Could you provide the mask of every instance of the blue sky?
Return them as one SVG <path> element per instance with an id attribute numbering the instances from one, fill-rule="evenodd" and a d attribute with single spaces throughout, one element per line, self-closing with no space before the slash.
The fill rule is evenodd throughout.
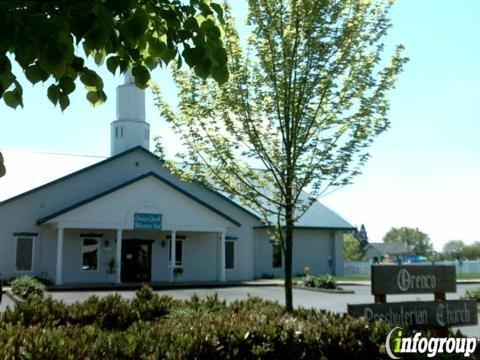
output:
<path id="1" fill-rule="evenodd" d="M 391 94 L 391 128 L 377 139 L 370 151 L 372 157 L 354 184 L 334 192 L 322 200 L 355 225 L 365 223 L 371 241 L 379 241 L 392 226 L 407 226 L 418 227 L 430 236 L 438 251 L 447 240 L 461 239 L 469 243 L 480 239 L 477 227 L 480 222 L 480 147 L 479 143 L 480 131 L 480 51 L 478 18 L 480 2 L 475 0 L 461 0 L 454 2 L 443 0 L 400 0 L 394 6 L 391 13 L 393 26 L 386 41 L 389 48 L 398 43 L 403 43 L 410 60 L 400 77 L 397 88 Z M 80 83 L 72 99 L 70 108 L 64 113 L 51 105 L 46 97 L 47 85 L 38 84 L 34 87 L 24 80 L 24 109 L 13 110 L 0 102 L 0 149 L 34 149 L 55 152 L 109 156 L 109 124 L 115 117 L 115 88 L 122 80 L 100 69 L 109 99 L 102 107 L 92 108 L 87 102 Z M 147 118 L 152 127 L 152 134 L 162 134 L 167 151 L 174 153 L 175 140 L 156 110 L 151 95 L 147 94 Z M 165 69 L 154 72 L 154 78 L 174 102 L 175 87 Z M 245 3 L 235 0 L 233 10 L 240 23 L 245 17 Z M 244 34 L 248 31 L 243 26 L 240 31 Z"/>

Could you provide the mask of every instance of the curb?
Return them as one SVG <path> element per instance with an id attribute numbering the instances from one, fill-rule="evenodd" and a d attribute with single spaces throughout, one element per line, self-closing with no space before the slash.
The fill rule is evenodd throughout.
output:
<path id="1" fill-rule="evenodd" d="M 150 283 L 118 284 L 89 285 L 77 285 L 47 286 L 46 288 L 46 292 L 90 291 L 109 291 L 132 290 L 137 290 L 146 285 L 150 287 L 154 290 L 164 290 L 187 289 L 208 289 L 217 288 L 240 287 L 260 287 L 283 286 L 283 284 L 276 283 L 234 282 L 230 282 L 226 283 L 213 283 L 209 284 L 201 283 L 177 283 L 155 284 Z"/>
<path id="2" fill-rule="evenodd" d="M 336 289 L 326 289 L 310 287 L 301 286 L 297 285 L 293 285 L 293 287 L 294 289 L 305 290 L 309 291 L 326 293 L 341 294 L 354 294 L 355 292 L 354 290 Z"/>

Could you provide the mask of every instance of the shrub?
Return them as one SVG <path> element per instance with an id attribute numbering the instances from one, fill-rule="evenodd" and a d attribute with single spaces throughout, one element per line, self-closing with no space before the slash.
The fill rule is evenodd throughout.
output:
<path id="1" fill-rule="evenodd" d="M 319 288 L 328 289 L 335 289 L 337 288 L 337 284 L 334 278 L 330 275 L 324 275 L 326 276 L 317 277 L 315 280 L 315 287 Z"/>
<path id="2" fill-rule="evenodd" d="M 290 314 L 284 312 L 284 308 L 277 303 L 257 298 L 234 301 L 228 304 L 214 296 L 204 299 L 194 296 L 189 300 L 181 301 L 159 295 L 147 288 L 142 288 L 131 301 L 122 299 L 115 295 L 104 298 L 92 297 L 85 302 L 68 305 L 46 298 L 33 297 L 0 315 L 0 359 L 29 358 L 61 359 L 65 358 L 82 359 L 184 359 L 331 359 L 339 358 L 376 359 L 386 358 L 384 343 L 391 326 L 383 322 L 369 322 L 362 318 L 352 318 L 346 315 L 308 309 L 299 309 Z M 453 359 L 458 358 L 457 354 L 439 354 L 441 358 Z M 411 358 L 425 358 L 413 354 Z"/>
<path id="3" fill-rule="evenodd" d="M 464 298 L 469 299 L 473 299 L 480 303 L 480 288 L 475 288 L 477 289 L 467 290 L 465 293 Z"/>
<path id="4" fill-rule="evenodd" d="M 315 287 L 315 277 L 311 275 L 308 275 L 303 278 L 305 279 L 302 279 L 302 284 L 307 287 Z"/>
<path id="5" fill-rule="evenodd" d="M 306 275 L 302 280 L 302 285 L 308 287 L 312 287 L 324 289 L 339 289 L 335 280 L 332 276 L 328 275 L 320 276 L 316 277 L 311 275 Z"/>
<path id="6" fill-rule="evenodd" d="M 13 294 L 18 297 L 22 299 L 27 299 L 33 296 L 40 297 L 44 297 L 45 287 L 39 280 L 27 276 L 23 276 L 16 279 L 11 282 L 11 289 Z"/>

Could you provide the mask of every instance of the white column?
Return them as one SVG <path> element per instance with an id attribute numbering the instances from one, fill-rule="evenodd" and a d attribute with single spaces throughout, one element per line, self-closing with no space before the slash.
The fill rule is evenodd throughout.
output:
<path id="1" fill-rule="evenodd" d="M 122 258 L 121 260 L 122 248 L 122 238 L 123 232 L 122 234 L 122 229 L 117 229 L 116 244 L 116 281 L 117 283 L 121 283 L 121 264 Z"/>
<path id="2" fill-rule="evenodd" d="M 225 233 L 224 231 L 220 233 L 220 273 L 219 280 L 222 282 L 226 281 L 225 272 Z"/>
<path id="3" fill-rule="evenodd" d="M 64 229 L 61 227 L 58 228 L 57 239 L 57 249 L 56 270 L 56 275 L 55 284 L 58 285 L 62 285 L 63 283 L 62 276 L 63 254 Z"/>
<path id="4" fill-rule="evenodd" d="M 170 281 L 173 282 L 175 278 L 174 271 L 176 264 L 176 232 L 174 229 L 171 233 L 170 250 L 171 255 L 170 264 Z"/>

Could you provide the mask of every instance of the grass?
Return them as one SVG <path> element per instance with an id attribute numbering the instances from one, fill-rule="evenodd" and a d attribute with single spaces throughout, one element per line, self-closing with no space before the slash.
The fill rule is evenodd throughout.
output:
<path id="1" fill-rule="evenodd" d="M 369 275 L 349 275 L 345 276 L 334 276 L 335 281 L 370 281 L 371 279 Z M 480 273 L 458 273 L 456 274 L 457 280 L 480 280 Z M 295 277 L 293 282 L 300 282 L 302 279 L 302 277 Z"/>

